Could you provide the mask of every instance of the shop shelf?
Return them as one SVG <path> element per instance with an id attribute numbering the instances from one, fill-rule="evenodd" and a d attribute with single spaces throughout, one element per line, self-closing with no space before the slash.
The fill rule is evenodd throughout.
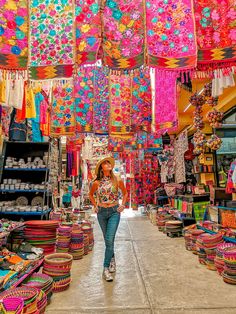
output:
<path id="1" fill-rule="evenodd" d="M 30 189 L 25 190 L 17 189 L 12 190 L 10 189 L 0 189 L 0 192 L 6 192 L 15 193 L 22 192 L 20 193 L 24 192 L 31 193 L 29 192 L 34 193 L 42 192 L 41 193 L 47 192 L 47 190 L 33 189 L 32 190 Z"/>
<path id="2" fill-rule="evenodd" d="M 6 168 L 5 166 L 4 171 L 46 171 L 49 169 L 47 168 L 38 168 L 32 169 L 34 168 Z"/>
<path id="3" fill-rule="evenodd" d="M 37 215 L 44 216 L 44 215 L 49 213 L 52 210 L 50 209 L 42 211 L 29 211 L 25 212 L 19 211 L 0 211 L 0 217 L 1 215 L 1 214 L 8 215 L 19 215 L 26 216 Z"/>

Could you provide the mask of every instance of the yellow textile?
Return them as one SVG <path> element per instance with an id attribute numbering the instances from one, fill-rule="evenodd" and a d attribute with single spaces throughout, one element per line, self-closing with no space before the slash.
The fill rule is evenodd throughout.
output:
<path id="1" fill-rule="evenodd" d="M 0 102 L 1 104 L 5 104 L 6 100 L 6 82 L 7 81 L 4 80 L 0 81 Z"/>
<path id="2" fill-rule="evenodd" d="M 35 101 L 34 92 L 33 88 L 27 85 L 26 88 L 26 92 L 25 90 L 26 96 L 26 118 L 36 118 L 36 112 Z"/>

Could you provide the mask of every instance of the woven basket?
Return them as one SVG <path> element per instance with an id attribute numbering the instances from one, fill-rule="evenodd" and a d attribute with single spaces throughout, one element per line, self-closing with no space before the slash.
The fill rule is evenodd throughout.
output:
<path id="1" fill-rule="evenodd" d="M 16 297 L 7 297 L 2 300 L 2 301 L 0 309 L 1 309 L 1 313 L 5 314 L 9 313 L 14 314 L 22 314 L 23 312 L 24 302 L 22 298 Z"/>
<path id="2" fill-rule="evenodd" d="M 45 258 L 45 263 L 50 265 L 65 266 L 71 266 L 73 258 L 70 254 L 62 253 L 56 253 L 48 255 Z"/>

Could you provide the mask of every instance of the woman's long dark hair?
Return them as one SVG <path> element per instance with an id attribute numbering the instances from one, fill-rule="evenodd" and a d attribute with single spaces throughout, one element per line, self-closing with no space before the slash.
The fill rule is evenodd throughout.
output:
<path id="1" fill-rule="evenodd" d="M 102 164 L 99 165 L 101 166 L 99 166 L 97 175 L 94 181 L 101 181 L 104 176 L 103 170 L 102 168 Z M 114 174 L 112 170 L 111 169 L 110 174 L 111 179 L 116 187 L 118 187 L 118 182 L 117 178 Z"/>

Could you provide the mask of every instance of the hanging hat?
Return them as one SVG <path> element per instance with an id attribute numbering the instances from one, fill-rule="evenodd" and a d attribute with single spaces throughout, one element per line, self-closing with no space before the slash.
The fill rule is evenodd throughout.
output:
<path id="1" fill-rule="evenodd" d="M 109 161 L 113 169 L 115 164 L 115 159 L 112 157 L 107 157 L 102 159 L 97 163 L 95 170 L 95 174 L 96 176 L 98 175 L 98 171 L 101 164 L 106 161 Z"/>

